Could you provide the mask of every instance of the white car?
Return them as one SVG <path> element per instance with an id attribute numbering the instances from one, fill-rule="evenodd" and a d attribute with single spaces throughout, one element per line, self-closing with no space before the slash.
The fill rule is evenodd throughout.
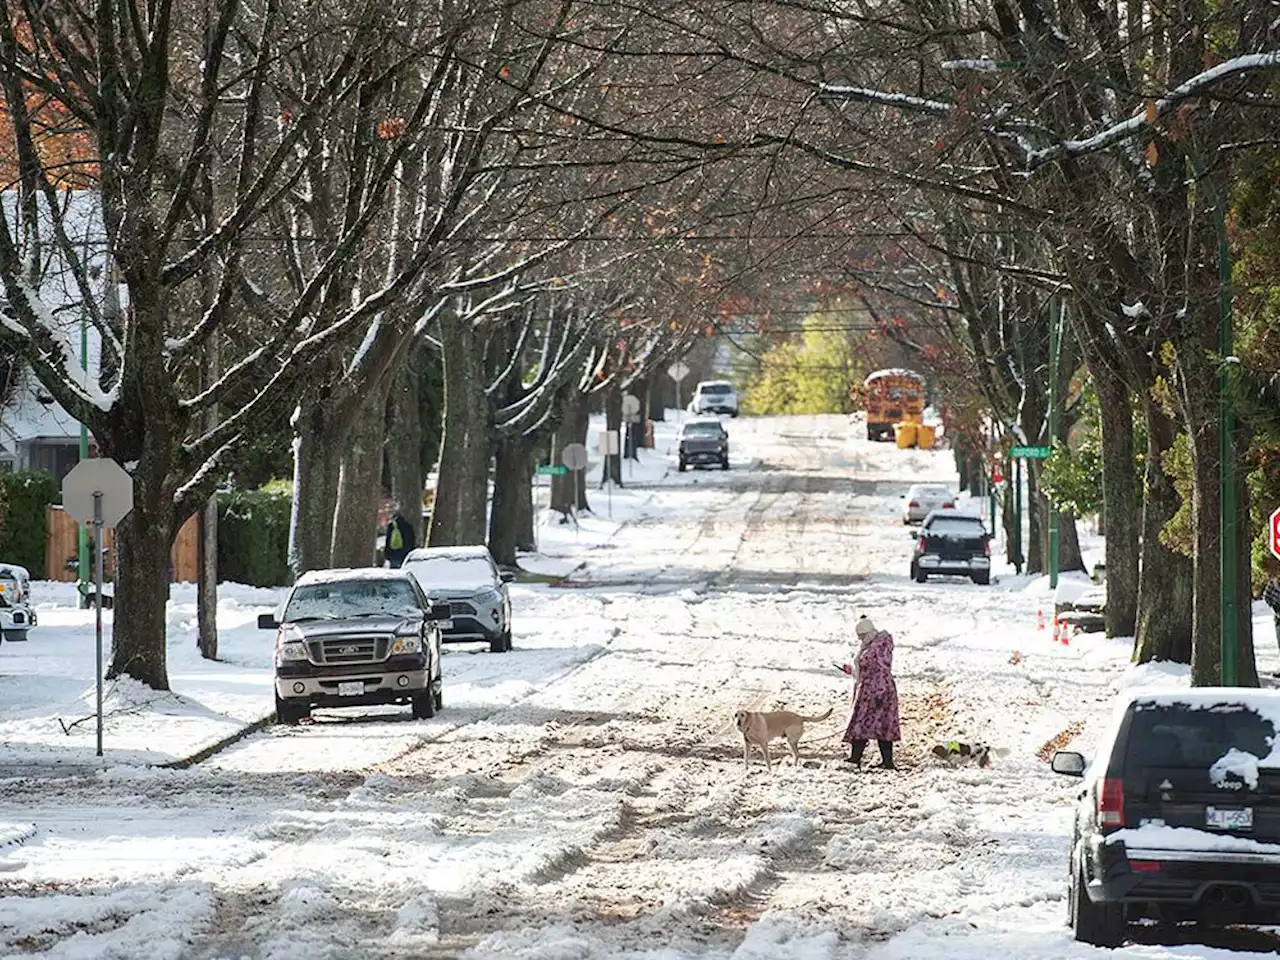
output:
<path id="1" fill-rule="evenodd" d="M 28 631 L 37 624 L 36 614 L 30 605 L 30 576 L 28 570 L 20 565 L 0 562 L 0 640 L 26 641 Z"/>
<path id="2" fill-rule="evenodd" d="M 955 505 L 955 496 L 947 486 L 935 484 L 917 484 L 910 487 L 904 499 L 903 516 L 903 524 L 922 523 L 931 511 L 939 509 L 953 509 Z"/>
<path id="3" fill-rule="evenodd" d="M 699 414 L 727 414 L 736 418 L 739 413 L 739 397 L 730 381 L 718 380 L 715 381 L 702 381 L 697 386 L 689 407 L 692 412 Z"/>

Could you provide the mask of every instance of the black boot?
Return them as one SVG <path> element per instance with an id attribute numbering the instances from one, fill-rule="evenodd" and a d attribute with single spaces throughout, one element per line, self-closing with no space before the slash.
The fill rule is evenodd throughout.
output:
<path id="1" fill-rule="evenodd" d="M 893 741 L 880 740 L 878 743 L 882 760 L 880 767 L 884 769 L 894 770 L 897 769 L 893 760 Z"/>
<path id="2" fill-rule="evenodd" d="M 846 762 L 852 763 L 859 768 L 867 745 L 867 740 L 856 740 L 851 743 L 850 755 L 845 758 Z"/>

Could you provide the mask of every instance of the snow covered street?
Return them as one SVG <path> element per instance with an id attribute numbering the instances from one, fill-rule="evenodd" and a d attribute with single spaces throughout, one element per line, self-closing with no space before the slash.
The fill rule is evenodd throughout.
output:
<path id="1" fill-rule="evenodd" d="M 445 651 L 444 709 L 434 720 L 413 722 L 406 710 L 321 714 L 310 727 L 267 727 L 185 771 L 115 766 L 97 775 L 0 780 L 0 820 L 31 827 L 0 833 L 0 955 L 70 958 L 446 958 L 826 960 L 830 958 L 1066 958 L 1104 955 L 1072 941 L 1064 919 L 1071 782 L 1049 773 L 1045 751 L 1072 741 L 1086 750 L 1118 686 L 1144 678 L 1127 670 L 1128 644 L 1087 635 L 1058 646 L 1036 624 L 1036 586 L 1006 574 L 989 588 L 958 581 L 913 584 L 906 576 L 912 543 L 900 520 L 901 495 L 913 481 L 954 481 L 950 454 L 871 445 L 842 417 L 729 422 L 743 465 L 644 483 L 645 502 L 610 538 L 582 547 L 580 565 L 565 584 L 514 588 L 516 651 L 502 656 L 460 647 Z M 850 660 L 853 622 L 863 613 L 894 634 L 903 722 L 898 771 L 854 770 L 841 757 L 851 683 L 832 664 Z M 746 774 L 732 712 L 744 708 L 835 714 L 806 728 L 800 768 L 776 761 L 771 777 L 757 759 Z M 1219 946 L 1179 945 L 1175 934 L 1114 952 L 1123 957 L 1225 958 L 1228 947 L 1275 951 L 1270 935 L 1227 933 Z M 927 751 L 947 739 L 988 742 L 1008 752 L 989 768 L 940 766 Z M 604 513 L 604 492 L 591 490 L 594 508 Z"/>

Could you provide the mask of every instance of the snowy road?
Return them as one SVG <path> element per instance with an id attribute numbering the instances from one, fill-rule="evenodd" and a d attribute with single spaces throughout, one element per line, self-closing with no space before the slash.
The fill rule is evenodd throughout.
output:
<path id="1" fill-rule="evenodd" d="M 866 445 L 841 418 L 733 423 L 760 459 L 757 468 L 693 474 L 654 492 L 653 509 L 590 555 L 570 585 L 521 592 L 516 617 L 541 624 L 564 643 L 513 652 L 520 669 L 492 673 L 493 656 L 451 650 L 446 661 L 446 708 L 433 722 L 412 723 L 396 712 L 366 717 L 331 714 L 307 729 L 270 729 L 187 771 L 121 771 L 97 778 L 8 782 L 0 801 L 5 818 L 39 823 L 39 837 L 0 855 L 0 953 L 57 957 L 290 958 L 438 957 L 637 958 L 1010 958 L 1103 956 L 1071 942 L 1063 924 L 1069 784 L 1050 775 L 1036 752 L 1064 730 L 1093 729 L 1114 686 L 1123 648 L 1097 639 L 1057 648 L 1035 630 L 1034 601 L 1019 584 L 910 583 L 905 576 L 911 544 L 898 518 L 899 496 L 912 481 L 951 478 L 949 456 Z M 904 726 L 899 772 L 849 770 L 838 744 L 849 684 L 830 664 L 848 657 L 852 621 L 863 612 L 894 633 Z M 730 718 L 733 709 L 783 706 L 809 713 L 837 710 L 805 735 L 802 767 L 745 772 Z M 1010 751 L 992 770 L 941 770 L 925 757 L 933 742 L 956 737 L 994 742 Z M 1119 952 L 1134 957 L 1225 957 L 1206 947 L 1148 944 Z"/>

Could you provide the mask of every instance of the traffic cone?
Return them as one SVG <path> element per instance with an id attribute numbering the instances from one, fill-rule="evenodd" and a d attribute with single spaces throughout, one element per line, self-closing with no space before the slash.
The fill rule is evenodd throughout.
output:
<path id="1" fill-rule="evenodd" d="M 1052 642 L 1057 643 L 1061 642 L 1060 625 L 1056 612 L 1052 619 Z"/>
<path id="2" fill-rule="evenodd" d="M 1042 632 L 1045 628 L 1045 622 L 1044 613 L 1042 608 L 1037 608 L 1037 630 Z"/>

